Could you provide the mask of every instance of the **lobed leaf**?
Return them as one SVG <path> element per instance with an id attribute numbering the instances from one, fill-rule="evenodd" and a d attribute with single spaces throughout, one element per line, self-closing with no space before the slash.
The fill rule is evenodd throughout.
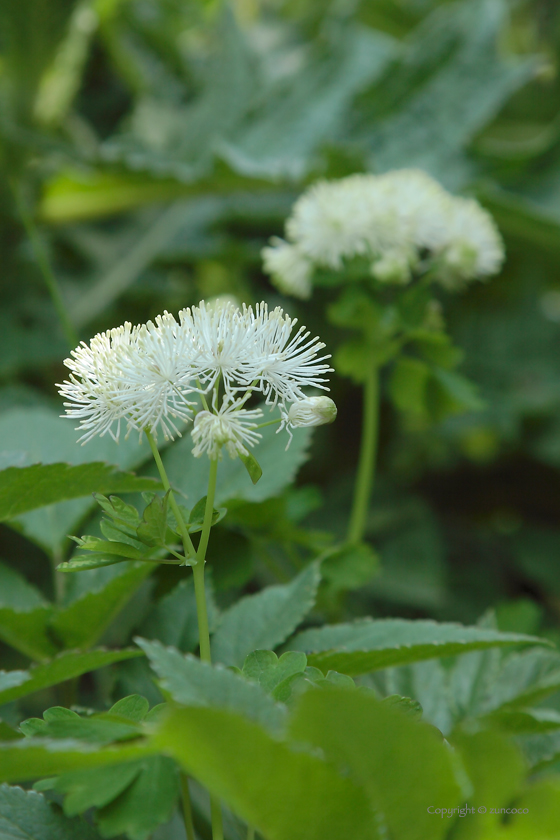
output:
<path id="1" fill-rule="evenodd" d="M 34 791 L 25 791 L 20 788 L 1 784 L 0 789 L 0 839 L 5 840 L 15 840 L 21 838 L 27 840 L 99 840 L 99 833 L 83 819 L 69 819 L 61 814 L 58 808 L 46 800 L 43 795 Z"/>

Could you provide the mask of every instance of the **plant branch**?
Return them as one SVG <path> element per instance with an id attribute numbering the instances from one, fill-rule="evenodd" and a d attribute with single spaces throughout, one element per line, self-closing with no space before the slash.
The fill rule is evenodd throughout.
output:
<path id="1" fill-rule="evenodd" d="M 374 480 L 377 450 L 379 418 L 379 369 L 373 366 L 370 370 L 364 385 L 362 433 L 359 461 L 354 493 L 354 497 L 347 538 L 349 543 L 356 543 L 361 541 L 364 535 L 370 498 Z"/>

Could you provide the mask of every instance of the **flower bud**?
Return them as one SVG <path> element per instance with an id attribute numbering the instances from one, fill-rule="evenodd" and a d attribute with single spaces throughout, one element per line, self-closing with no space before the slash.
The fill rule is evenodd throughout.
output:
<path id="1" fill-rule="evenodd" d="M 317 396 L 303 399 L 292 404 L 288 412 L 288 422 L 293 427 L 304 427 L 317 426 L 331 423 L 336 419 L 337 413 L 337 408 L 333 400 L 326 396 Z"/>

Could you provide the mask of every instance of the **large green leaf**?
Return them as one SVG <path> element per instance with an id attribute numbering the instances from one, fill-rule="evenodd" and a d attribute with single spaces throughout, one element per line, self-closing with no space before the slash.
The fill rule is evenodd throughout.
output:
<path id="1" fill-rule="evenodd" d="M 412 49 L 398 69 L 392 68 L 392 75 L 382 94 L 387 102 L 393 93 L 392 113 L 383 120 L 374 120 L 368 137 L 372 151 L 372 159 L 378 168 L 386 170 L 403 166 L 418 166 L 455 183 L 463 181 L 470 170 L 462 152 L 480 129 L 491 120 L 515 91 L 533 76 L 536 66 L 533 59 L 505 59 L 497 50 L 497 41 L 508 11 L 507 4 L 501 0 L 474 0 L 468 3 L 459 3 L 438 9 L 425 21 L 413 40 Z"/>
<path id="2" fill-rule="evenodd" d="M 333 767 L 315 756 L 275 740 L 259 725 L 231 712 L 213 708 L 175 709 L 154 737 L 156 745 L 175 757 L 189 773 L 199 780 L 242 818 L 270 840 L 339 840 L 343 837 L 350 837 L 354 840 L 376 840 L 378 836 L 375 818 L 363 789 L 338 773 Z"/>
<path id="3" fill-rule="evenodd" d="M 388 667 L 434 658 L 455 655 L 481 649 L 514 645 L 547 645 L 546 640 L 520 634 L 504 633 L 493 630 L 425 620 L 384 619 L 378 620 L 364 619 L 351 624 L 341 624 L 305 631 L 290 642 L 290 647 L 308 652 L 308 664 L 318 667 L 325 672 L 330 669 L 353 675 Z"/>
<path id="4" fill-rule="evenodd" d="M 162 485 L 151 478 L 142 478 L 130 473 L 123 473 L 108 464 L 95 462 L 76 466 L 64 463 L 50 464 L 38 464 L 28 467 L 13 467 L 0 471 L 0 521 L 11 519 L 31 510 L 59 502 L 90 495 L 95 492 L 106 494 L 114 493 L 138 492 L 162 489 Z"/>
<path id="5" fill-rule="evenodd" d="M 172 648 L 166 648 L 156 642 L 136 639 L 148 657 L 153 668 L 160 679 L 162 689 L 170 694 L 176 702 L 189 706 L 217 707 L 232 710 L 258 722 L 273 732 L 282 729 L 284 719 L 283 708 L 275 703 L 259 685 L 248 681 L 223 666 L 213 666 L 190 655 L 183 656 L 180 652 Z"/>
<path id="6" fill-rule="evenodd" d="M 0 840 L 59 840 L 99 840 L 99 835 L 91 825 L 82 819 L 69 819 L 61 814 L 58 808 L 46 800 L 42 794 L 3 784 L 0 788 Z"/>
<path id="7" fill-rule="evenodd" d="M 78 434 L 67 418 L 60 417 L 56 411 L 43 407 L 15 408 L 5 412 L 0 417 L 0 436 L 4 453 L 12 458 L 6 463 L 24 467 L 39 463 L 46 465 L 62 462 L 77 465 L 93 462 L 106 462 L 122 469 L 134 468 L 150 458 L 148 443 L 143 439 L 140 444 L 137 436 L 133 435 L 117 444 L 108 435 L 102 438 L 96 437 L 83 446 L 77 444 Z M 49 551 L 60 547 L 68 534 L 75 532 L 75 527 L 94 504 L 93 499 L 84 498 L 65 501 L 24 514 L 17 519 L 25 534 Z"/>
<path id="8" fill-rule="evenodd" d="M 116 576 L 84 593 L 67 606 L 57 609 L 52 617 L 50 626 L 56 635 L 67 648 L 87 648 L 96 643 L 106 629 L 145 579 L 154 570 L 154 565 L 149 563 L 131 562 Z"/>
<path id="9" fill-rule="evenodd" d="M 428 807 L 437 802 L 437 807 L 454 808 L 463 792 L 456 777 L 453 756 L 440 735 L 434 728 L 376 699 L 373 695 L 357 691 L 326 689 L 307 692 L 300 700 L 290 727 L 291 735 L 299 741 L 306 742 L 318 749 L 341 770 L 348 772 L 353 780 L 364 787 L 381 813 L 394 840 L 438 840 L 447 830 L 447 826 L 428 812 Z"/>
<path id="10" fill-rule="evenodd" d="M 18 674 L 25 673 L 28 678 L 20 683 L 0 690 L 0 705 L 10 702 L 20 697 L 25 696 L 39 690 L 79 676 L 83 674 L 110 664 L 143 655 L 141 651 L 134 649 L 110 650 L 100 648 L 84 653 L 71 651 L 62 653 L 51 660 L 34 666 L 27 672 L 15 672 Z"/>
<path id="11" fill-rule="evenodd" d="M 139 631 L 142 636 L 149 639 L 155 639 L 166 645 L 174 647 L 184 652 L 194 651 L 199 642 L 196 600 L 192 576 L 183 580 L 172 590 L 161 598 L 156 604 Z M 210 633 L 215 630 L 219 617 L 219 611 L 214 599 L 213 589 L 210 575 L 207 575 L 205 590 Z"/>
<path id="12" fill-rule="evenodd" d="M 157 748 L 145 741 L 114 747 L 103 747 L 78 741 L 40 738 L 27 738 L 0 744 L 0 781 L 19 782 L 89 768 L 105 767 L 124 763 L 154 754 Z"/>
<path id="13" fill-rule="evenodd" d="M 314 604 L 317 590 L 320 580 L 319 565 L 314 563 L 307 567 L 289 584 L 268 587 L 255 595 L 245 597 L 223 613 L 219 626 L 212 640 L 213 655 L 216 660 L 227 665 L 242 666 L 247 654 L 256 649 L 271 649 L 282 643 L 298 626 Z"/>
<path id="14" fill-rule="evenodd" d="M 48 634 L 47 629 L 53 610 L 52 606 L 45 601 L 37 589 L 9 566 L 0 563 L 0 639 L 34 660 L 48 659 L 57 652 L 57 648 Z"/>
<path id="15" fill-rule="evenodd" d="M 248 501 L 258 502 L 279 494 L 295 477 L 297 471 L 307 458 L 311 435 L 311 429 L 296 429 L 289 449 L 285 451 L 287 440 L 284 434 L 277 434 L 274 425 L 261 429 L 262 439 L 256 448 L 254 453 L 263 471 L 263 476 L 257 484 L 253 485 L 243 464 L 237 459 L 233 460 L 226 456 L 220 461 L 215 504 L 220 505 L 231 499 L 242 499 Z M 172 449 L 162 456 L 171 484 L 183 493 L 192 504 L 207 493 L 209 463 L 207 458 L 193 458 L 191 436 L 187 436 L 174 445 Z"/>

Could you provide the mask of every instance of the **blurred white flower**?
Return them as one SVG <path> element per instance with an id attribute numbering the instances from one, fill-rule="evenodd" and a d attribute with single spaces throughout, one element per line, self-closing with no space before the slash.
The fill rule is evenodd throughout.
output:
<path id="1" fill-rule="evenodd" d="M 504 258 L 503 242 L 491 217 L 475 200 L 452 196 L 436 181 L 422 170 L 402 169 L 379 175 L 355 175 L 335 181 L 320 181 L 304 192 L 296 202 L 286 223 L 286 241 L 274 238 L 270 247 L 263 249 L 264 266 L 281 292 L 301 297 L 309 297 L 313 269 L 325 267 L 340 271 L 345 260 L 363 256 L 369 260 L 372 275 L 382 283 L 407 284 L 416 269 L 430 270 L 430 277 L 449 288 L 460 288 L 465 281 L 489 276 L 499 271 Z"/>
<path id="2" fill-rule="evenodd" d="M 285 294 L 304 299 L 309 298 L 312 290 L 311 279 L 313 268 L 312 264 L 296 245 L 292 245 L 277 237 L 272 237 L 270 245 L 262 250 L 265 271 L 270 274 L 275 286 Z"/>
<path id="3" fill-rule="evenodd" d="M 241 399 L 230 403 L 226 398 L 218 412 L 202 411 L 196 415 L 191 433 L 192 438 L 195 445 L 192 451 L 195 457 L 199 457 L 205 453 L 212 459 L 222 458 L 221 449 L 225 448 L 232 459 L 240 455 L 247 455 L 248 451 L 245 445 L 254 446 L 263 435 L 254 431 L 257 425 L 254 421 L 263 417 L 261 409 L 247 410 L 241 407 Z"/>

